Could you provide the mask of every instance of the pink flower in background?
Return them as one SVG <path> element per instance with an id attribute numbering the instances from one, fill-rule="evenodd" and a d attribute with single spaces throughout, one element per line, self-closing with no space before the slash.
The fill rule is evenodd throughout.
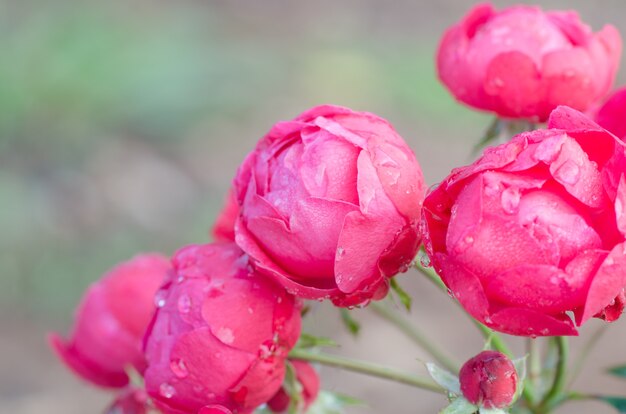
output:
<path id="1" fill-rule="evenodd" d="M 480 4 L 471 9 L 461 21 L 447 30 L 440 44 L 437 56 L 437 66 L 440 79 L 457 99 L 475 108 L 492 112 L 504 118 L 524 118 L 536 122 L 545 121 L 552 110 L 559 105 L 566 105 L 584 111 L 603 98 L 608 92 L 615 78 L 621 54 L 621 38 L 618 31 L 609 24 L 596 34 L 581 21 L 576 11 L 556 11 L 544 12 L 536 6 L 513 6 L 497 12 L 490 4 Z"/>
<path id="2" fill-rule="evenodd" d="M 239 212 L 239 207 L 232 187 L 227 193 L 223 208 L 218 215 L 212 229 L 212 233 L 214 240 L 221 242 L 231 242 L 235 240 L 234 228 Z"/>
<path id="3" fill-rule="evenodd" d="M 601 126 L 614 134 L 623 140 L 626 138 L 626 86 L 614 92 L 599 108 L 595 113 L 595 121 Z"/>
<path id="4" fill-rule="evenodd" d="M 301 406 L 299 412 L 305 413 L 310 405 L 315 402 L 320 390 L 320 379 L 316 370 L 308 362 L 297 360 L 289 360 L 296 372 L 296 378 L 302 387 L 301 400 Z M 281 387 L 268 403 L 269 408 L 276 413 L 282 413 L 287 411 L 291 400 L 284 387 Z"/>
<path id="5" fill-rule="evenodd" d="M 253 272 L 249 266 L 247 256 L 234 244 L 190 245 L 178 251 L 173 258 L 174 274 L 157 294 L 160 306 L 146 335 L 145 352 L 148 365 L 144 376 L 147 391 L 158 408 L 165 414 L 182 413 L 197 413 L 204 407 L 203 413 L 219 413 L 231 411 L 239 414 L 252 412 L 255 408 L 271 399 L 281 386 L 285 370 L 285 358 L 298 339 L 300 331 L 300 306 L 296 299 L 271 280 Z"/>
<path id="6" fill-rule="evenodd" d="M 388 289 L 388 279 L 406 268 L 415 256 L 420 239 L 418 224 L 424 192 L 424 182 L 421 170 L 411 150 L 388 122 L 375 115 L 335 106 L 318 106 L 289 121 L 277 123 L 242 164 L 235 180 L 235 191 L 241 209 L 235 232 L 237 244 L 251 256 L 253 265 L 260 271 L 272 277 L 294 294 L 309 299 L 331 298 L 336 305 L 349 306 L 384 297 Z"/>
<path id="7" fill-rule="evenodd" d="M 145 363 L 141 348 L 143 336 L 154 312 L 154 295 L 170 268 L 170 260 L 159 254 L 141 254 L 126 262 L 117 265 L 87 290 L 76 312 L 75 323 L 70 339 L 66 341 L 56 334 L 51 334 L 49 340 L 52 347 L 65 364 L 77 374 L 96 385 L 106 387 L 124 387 L 130 382 L 125 370 L 130 366 L 143 373 Z"/>
<path id="8" fill-rule="evenodd" d="M 567 312 L 573 312 L 577 326 L 596 315 L 610 321 L 616 319 L 623 308 L 623 289 L 626 285 L 626 209 L 626 145 L 578 112 L 562 106 L 550 116 L 549 129 L 520 134 L 507 143 L 487 150 L 474 164 L 456 169 L 426 198 L 424 205 L 425 245 L 435 267 L 452 293 L 472 316 L 493 329 L 512 334 L 529 336 L 578 334 Z"/>
<path id="9" fill-rule="evenodd" d="M 505 408 L 512 404 L 517 390 L 518 376 L 514 364 L 508 357 L 501 353 L 496 351 L 484 351 L 467 361 L 462 367 L 459 374 L 460 386 L 464 397 L 471 403 L 488 409 L 499 408 Z"/>

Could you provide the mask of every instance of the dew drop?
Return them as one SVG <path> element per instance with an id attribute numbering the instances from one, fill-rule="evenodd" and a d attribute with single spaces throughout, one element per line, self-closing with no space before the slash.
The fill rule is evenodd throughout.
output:
<path id="1" fill-rule="evenodd" d="M 568 160 L 560 166 L 555 172 L 555 177 L 565 183 L 572 185 L 577 183 L 580 177 L 580 167 L 572 160 Z"/>
<path id="2" fill-rule="evenodd" d="M 189 374 L 188 370 L 185 363 L 183 359 L 177 358 L 170 361 L 170 368 L 176 377 L 181 378 L 181 379 L 187 377 Z"/>
<path id="3" fill-rule="evenodd" d="M 217 330 L 216 336 L 225 344 L 229 345 L 233 343 L 235 339 L 233 331 L 230 328 L 222 327 Z"/>
<path id="4" fill-rule="evenodd" d="M 427 254 L 424 253 L 420 255 L 420 264 L 424 267 L 430 267 L 432 264 L 430 258 Z"/>
<path id="5" fill-rule="evenodd" d="M 166 303 L 167 291 L 163 289 L 160 290 L 155 293 L 154 303 L 157 308 L 162 308 L 165 304 Z"/>
<path id="6" fill-rule="evenodd" d="M 518 188 L 514 187 L 509 187 L 502 192 L 501 197 L 501 204 L 504 211 L 509 214 L 513 214 L 516 212 L 520 202 L 521 194 Z"/>
<path id="7" fill-rule="evenodd" d="M 178 299 L 177 303 L 178 311 L 182 314 L 187 314 L 190 312 L 192 303 L 190 296 L 186 294 L 182 294 Z"/>
<path id="8" fill-rule="evenodd" d="M 173 386 L 167 383 L 162 383 L 159 388 L 159 394 L 163 397 L 168 399 L 173 397 L 175 394 L 175 390 Z"/>
<path id="9" fill-rule="evenodd" d="M 345 249 L 341 246 L 337 248 L 337 254 L 338 258 L 343 257 L 345 254 Z"/>

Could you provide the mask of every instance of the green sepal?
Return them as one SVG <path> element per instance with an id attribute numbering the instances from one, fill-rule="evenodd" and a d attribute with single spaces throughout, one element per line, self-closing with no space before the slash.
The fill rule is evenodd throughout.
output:
<path id="1" fill-rule="evenodd" d="M 333 340 L 329 338 L 323 337 L 319 337 L 306 333 L 302 333 L 295 347 L 298 348 L 304 349 L 322 347 L 338 347 L 339 345 Z"/>
<path id="2" fill-rule="evenodd" d="M 439 412 L 439 414 L 472 414 L 476 413 L 479 409 L 477 406 L 469 402 L 468 400 L 461 396 L 455 399 L 446 407 Z"/>
<path id="3" fill-rule="evenodd" d="M 459 378 L 455 375 L 439 367 L 433 363 L 425 363 L 426 367 L 432 379 L 438 384 L 445 389 L 450 393 L 456 395 L 461 395 L 460 385 Z"/>
<path id="4" fill-rule="evenodd" d="M 361 328 L 360 323 L 355 320 L 350 313 L 349 309 L 341 308 L 340 311 L 341 318 L 344 324 L 348 330 L 353 336 L 357 336 Z"/>
<path id="5" fill-rule="evenodd" d="M 315 402 L 311 405 L 307 411 L 307 414 L 345 414 L 345 407 L 360 405 L 361 406 L 367 406 L 364 402 L 358 399 L 342 394 L 325 391 L 321 391 L 318 396 Z"/>
<path id="6" fill-rule="evenodd" d="M 408 293 L 399 285 L 395 278 L 390 278 L 390 286 L 393 291 L 397 296 L 400 301 L 406 309 L 407 311 L 411 310 L 412 303 L 412 299 Z"/>

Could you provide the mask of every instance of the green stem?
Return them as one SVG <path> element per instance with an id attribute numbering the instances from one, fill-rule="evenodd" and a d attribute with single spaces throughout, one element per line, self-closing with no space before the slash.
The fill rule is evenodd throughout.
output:
<path id="1" fill-rule="evenodd" d="M 512 353 L 502 338 L 489 328 L 477 321 L 470 315 L 466 313 L 481 332 L 486 339 L 490 339 L 493 348 L 512 358 L 513 354 Z M 426 268 L 417 263 L 416 269 L 443 291 L 448 293 L 448 289 L 436 272 L 430 268 Z M 455 303 L 460 304 L 456 300 Z"/>
<path id="2" fill-rule="evenodd" d="M 529 356 L 528 361 L 529 364 L 528 375 L 524 385 L 527 392 L 525 398 L 529 406 L 531 406 L 535 404 L 536 393 L 539 388 L 539 383 L 541 375 L 541 362 L 539 344 L 536 338 L 527 338 L 526 346 L 527 352 Z"/>
<path id="3" fill-rule="evenodd" d="M 289 354 L 289 358 L 319 363 L 325 365 L 360 373 L 401 383 L 415 387 L 443 394 L 447 393 L 443 388 L 428 379 L 402 372 L 397 371 L 392 368 L 364 361 L 350 359 L 340 356 L 321 353 L 317 353 L 302 349 L 293 349 Z"/>
<path id="4" fill-rule="evenodd" d="M 591 351 L 606 331 L 608 326 L 607 324 L 602 324 L 589 338 L 583 347 L 576 361 L 574 366 L 571 371 L 570 377 L 568 381 L 568 386 L 572 385 L 580 373 Z"/>
<path id="5" fill-rule="evenodd" d="M 513 354 L 503 339 L 495 332 L 466 313 L 481 332 L 484 338 L 490 340 L 492 348 L 504 354 L 510 358 L 514 358 Z M 417 263 L 415 267 L 421 273 L 442 290 L 447 293 L 448 289 L 436 272 L 430 268 L 427 268 L 421 265 L 421 263 Z M 534 406 L 535 400 L 534 390 L 530 387 L 525 386 L 523 390 L 522 395 L 529 407 Z M 458 301 L 454 302 L 460 305 Z"/>
<path id="6" fill-rule="evenodd" d="M 429 354 L 442 366 L 452 373 L 457 373 L 460 365 L 444 353 L 438 345 L 433 343 L 426 335 L 406 319 L 383 304 L 372 302 L 368 307 L 380 316 L 394 325 L 417 345 L 423 349 Z"/>
<path id="7" fill-rule="evenodd" d="M 557 347 L 558 355 L 556 370 L 552 386 L 539 405 L 536 412 L 539 414 L 549 413 L 554 407 L 564 400 L 563 397 L 563 391 L 566 385 L 567 373 L 567 364 L 569 353 L 569 346 L 566 337 L 555 337 L 554 340 Z"/>

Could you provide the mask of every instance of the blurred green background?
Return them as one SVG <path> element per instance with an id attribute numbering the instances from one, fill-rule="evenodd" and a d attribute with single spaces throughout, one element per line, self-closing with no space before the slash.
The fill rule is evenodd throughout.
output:
<path id="1" fill-rule="evenodd" d="M 474 3 L 466 0 L 422 1 L 397 0 L 305 1 L 252 0 L 212 1 L 147 1 L 0 0 L 0 324 L 0 412 L 26 413 L 97 413 L 107 397 L 79 383 L 55 361 L 44 345 L 45 330 L 67 331 L 73 309 L 85 287 L 112 265 L 140 251 L 159 251 L 169 254 L 183 244 L 209 241 L 208 232 L 240 160 L 275 121 L 291 118 L 312 105 L 333 103 L 374 112 L 390 120 L 415 150 L 430 184 L 439 181 L 452 167 L 470 161 L 470 148 L 480 137 L 491 117 L 458 105 L 437 82 L 433 59 L 438 39 L 445 28 L 459 18 Z M 416 314 L 433 327 L 449 325 L 452 332 L 439 333 L 462 358 L 480 350 L 480 339 L 475 337 L 472 348 L 462 342 L 466 322 L 417 278 L 407 276 L 405 284 L 417 298 Z M 621 0 L 595 2 L 579 1 L 542 1 L 545 8 L 577 8 L 595 30 L 610 21 L 626 34 L 626 4 Z M 357 412 L 380 412 L 397 388 L 349 376 L 348 389 L 363 396 L 373 387 L 378 405 Z M 434 412 L 442 403 L 402 389 L 415 403 L 395 402 L 395 413 Z M 388 354 L 387 343 L 355 342 L 347 338 L 346 352 Z M 341 391 L 342 374 L 328 372 L 329 385 Z M 404 363 L 416 352 L 405 343 Z M 499 7 L 515 2 L 497 1 Z"/>

